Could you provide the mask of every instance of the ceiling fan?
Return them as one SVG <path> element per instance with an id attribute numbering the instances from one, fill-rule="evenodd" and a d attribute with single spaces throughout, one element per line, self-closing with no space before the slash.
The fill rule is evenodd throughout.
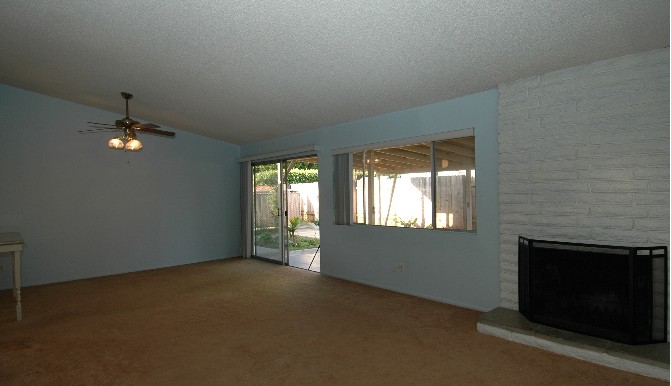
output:
<path id="1" fill-rule="evenodd" d="M 137 138 L 136 131 L 163 136 L 174 137 L 176 133 L 162 130 L 158 130 L 159 126 L 153 123 L 140 123 L 130 118 L 129 115 L 128 101 L 133 98 L 133 94 L 125 92 L 121 92 L 121 96 L 126 100 L 126 116 L 122 119 L 116 120 L 114 124 L 92 122 L 88 122 L 93 129 L 79 130 L 78 133 L 85 133 L 104 132 L 112 130 L 120 130 L 124 133 L 120 136 L 115 136 L 108 142 L 108 146 L 113 149 L 123 149 L 133 151 L 138 151 L 142 148 L 142 144 Z"/>

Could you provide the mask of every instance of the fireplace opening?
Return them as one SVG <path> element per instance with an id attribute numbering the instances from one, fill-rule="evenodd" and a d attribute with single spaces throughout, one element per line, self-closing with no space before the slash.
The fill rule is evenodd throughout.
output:
<path id="1" fill-rule="evenodd" d="M 668 247 L 627 247 L 534 240 L 520 236 L 518 253 L 519 263 L 519 303 L 520 313 L 533 322 L 627 344 L 644 344 L 665 342 L 667 337 L 668 263 Z"/>

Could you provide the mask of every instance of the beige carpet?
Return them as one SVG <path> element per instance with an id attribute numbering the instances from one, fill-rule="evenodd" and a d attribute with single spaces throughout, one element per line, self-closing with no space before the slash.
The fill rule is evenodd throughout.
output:
<path id="1" fill-rule="evenodd" d="M 561 356 L 478 333 L 475 328 L 478 312 L 327 277 L 314 273 L 252 260 L 230 259 L 199 264 L 27 288 L 23 291 L 24 321 L 15 323 L 11 291 L 0 291 L 0 385 L 240 385 L 251 384 L 288 385 L 659 385 L 663 382 Z"/>

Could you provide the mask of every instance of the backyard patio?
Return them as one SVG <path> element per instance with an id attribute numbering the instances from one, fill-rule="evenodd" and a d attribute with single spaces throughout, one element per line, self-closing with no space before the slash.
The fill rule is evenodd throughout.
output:
<path id="1" fill-rule="evenodd" d="M 317 245 L 317 247 L 311 247 L 305 248 L 300 246 L 307 243 L 301 243 L 294 246 L 290 240 L 289 247 L 289 266 L 299 268 L 316 272 L 320 272 L 320 250 L 318 241 L 320 236 L 319 226 L 313 223 L 307 222 L 301 222 L 298 226 L 294 234 L 298 238 L 313 240 L 306 245 Z M 280 251 L 276 248 L 272 248 L 256 245 L 256 255 L 272 260 L 281 261 Z"/>

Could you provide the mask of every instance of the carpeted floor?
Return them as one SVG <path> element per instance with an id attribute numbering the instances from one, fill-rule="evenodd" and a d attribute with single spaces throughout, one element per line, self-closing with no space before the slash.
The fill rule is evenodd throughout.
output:
<path id="1" fill-rule="evenodd" d="M 24 321 L 15 322 L 11 291 L 0 291 L 0 385 L 236 385 L 257 384 L 284 385 L 660 385 L 664 382 L 600 366 L 481 334 L 476 331 L 478 312 L 327 277 L 314 273 L 253 260 L 231 259 L 205 263 L 27 288 L 23 290 Z"/>

